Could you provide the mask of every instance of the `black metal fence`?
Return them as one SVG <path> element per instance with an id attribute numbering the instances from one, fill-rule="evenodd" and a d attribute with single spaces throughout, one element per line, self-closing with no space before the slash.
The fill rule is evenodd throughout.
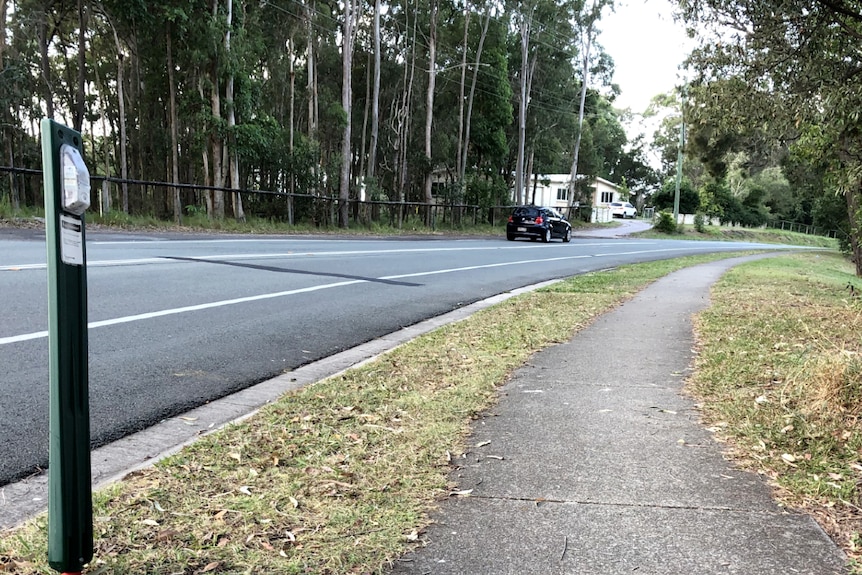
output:
<path id="1" fill-rule="evenodd" d="M 123 213 L 123 197 L 128 205 L 128 214 L 135 216 L 147 216 L 165 220 L 173 219 L 173 198 L 175 191 L 179 192 L 184 217 L 206 212 L 207 193 L 218 190 L 224 193 L 226 214 L 234 214 L 235 194 L 242 198 L 243 212 L 249 215 L 294 225 L 299 224 L 322 226 L 334 226 L 343 200 L 331 195 L 257 189 L 235 189 L 194 184 L 174 184 L 167 182 L 127 179 L 95 175 L 91 177 L 91 211 L 105 215 L 112 213 Z M 484 224 L 495 226 L 504 224 L 511 210 L 509 206 L 482 206 L 441 201 L 430 204 L 416 201 L 371 200 L 352 198 L 347 200 L 349 217 L 352 224 L 365 226 L 384 225 L 395 227 L 463 227 Z M 0 166 L 0 174 L 8 174 L 0 179 L 0 202 L 9 201 L 17 206 L 41 207 L 43 203 L 42 193 L 42 172 L 38 170 Z"/>

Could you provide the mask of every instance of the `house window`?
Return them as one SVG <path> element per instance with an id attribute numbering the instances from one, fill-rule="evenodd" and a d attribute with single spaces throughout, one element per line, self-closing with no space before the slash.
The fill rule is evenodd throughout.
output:
<path id="1" fill-rule="evenodd" d="M 609 203 L 613 201 L 613 192 L 604 191 L 606 192 L 601 192 L 601 203 Z"/>
<path id="2" fill-rule="evenodd" d="M 558 188 L 557 191 L 557 200 L 560 201 L 568 201 L 568 188 Z"/>

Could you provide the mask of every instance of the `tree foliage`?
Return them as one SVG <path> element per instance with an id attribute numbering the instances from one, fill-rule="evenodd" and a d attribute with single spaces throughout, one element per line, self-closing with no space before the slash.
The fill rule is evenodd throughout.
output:
<path id="1" fill-rule="evenodd" d="M 796 165 L 805 164 L 823 175 L 821 193 L 839 193 L 844 196 L 851 248 L 858 272 L 862 276 L 860 200 L 862 193 L 862 59 L 858 47 L 862 34 L 862 5 L 849 0 L 679 0 L 683 16 L 702 37 L 702 44 L 689 59 L 696 76 L 692 79 L 690 93 L 692 102 L 687 111 L 697 133 L 698 148 L 711 158 L 710 171 L 715 177 L 727 169 L 722 151 L 745 149 L 757 165 L 761 160 L 792 154 Z M 796 178 L 805 172 L 797 169 L 786 172 L 788 178 Z M 790 182 L 804 186 L 805 178 Z"/>
<path id="2" fill-rule="evenodd" d="M 380 16 L 380 67 L 375 71 L 373 18 L 358 17 L 349 69 L 349 98 L 342 97 L 345 11 L 337 4 L 316 1 L 180 0 L 83 0 L 85 23 L 78 20 L 77 0 L 6 0 L 5 34 L 0 45 L 0 165 L 39 168 L 37 121 L 45 112 L 70 126 L 79 108 L 91 173 L 130 181 L 109 188 L 101 208 L 165 216 L 177 215 L 178 202 L 187 212 L 204 210 L 215 218 L 249 211 L 287 219 L 309 213 L 319 222 L 335 222 L 313 202 L 301 205 L 262 196 L 225 195 L 202 188 L 224 186 L 295 193 L 299 196 L 337 198 L 346 172 L 349 196 L 424 203 L 426 174 L 433 174 L 442 200 L 491 205 L 509 202 L 517 138 L 516 111 L 519 98 L 528 98 L 526 149 L 531 174 L 567 171 L 576 141 L 579 96 L 585 84 L 579 68 L 584 25 L 578 17 L 588 6 L 583 0 L 534 0 L 529 3 L 437 2 L 435 54 L 430 47 L 431 5 L 399 0 L 381 3 Z M 626 157 L 626 138 L 613 105 L 612 61 L 597 48 L 589 60 L 592 83 L 586 93 L 582 175 L 648 182 L 638 150 Z M 35 205 L 42 201 L 35 182 L 0 177 L 0 197 Z M 516 19 L 527 13 L 531 19 L 528 65 L 533 83 L 529 94 L 521 94 L 521 57 Z M 370 154 L 372 98 L 379 98 L 378 138 Z M 465 143 L 463 100 L 469 97 L 472 104 L 469 141 Z M 172 183 L 199 184 L 202 190 L 165 193 Z M 432 117 L 430 148 L 425 146 L 427 113 Z M 358 15 L 371 14 L 375 3 L 358 4 Z M 427 99 L 431 65 L 436 71 L 432 97 Z M 467 148 L 463 182 L 458 151 Z M 380 74 L 379 96 L 371 88 L 376 71 Z M 168 186 L 145 186 L 136 180 L 166 182 Z M 85 52 L 79 51 L 79 31 L 83 30 Z"/>
<path id="3" fill-rule="evenodd" d="M 683 178 L 680 183 L 679 192 L 679 213 L 693 214 L 700 210 L 701 204 L 700 196 L 687 178 Z M 657 210 L 668 210 L 673 211 L 676 192 L 676 182 L 674 178 L 669 178 L 664 181 L 661 189 L 653 195 L 651 199 L 654 206 Z"/>

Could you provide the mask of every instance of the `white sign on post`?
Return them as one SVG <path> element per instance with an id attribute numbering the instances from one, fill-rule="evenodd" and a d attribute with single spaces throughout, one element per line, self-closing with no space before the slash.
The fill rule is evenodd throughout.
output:
<path id="1" fill-rule="evenodd" d="M 60 214 L 60 235 L 61 261 L 66 264 L 80 266 L 84 264 L 83 249 L 83 223 L 81 220 Z"/>

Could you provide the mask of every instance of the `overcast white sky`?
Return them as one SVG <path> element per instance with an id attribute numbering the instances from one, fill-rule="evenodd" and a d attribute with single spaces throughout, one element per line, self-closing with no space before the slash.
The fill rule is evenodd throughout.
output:
<path id="1" fill-rule="evenodd" d="M 674 22 L 673 15 L 674 2 L 670 0 L 617 0 L 615 12 L 603 14 L 600 24 L 599 41 L 615 62 L 614 80 L 623 91 L 614 104 L 620 108 L 630 108 L 635 113 L 643 113 L 653 96 L 671 90 L 680 83 L 678 67 L 693 46 L 693 42 L 687 38 L 683 25 Z"/>

